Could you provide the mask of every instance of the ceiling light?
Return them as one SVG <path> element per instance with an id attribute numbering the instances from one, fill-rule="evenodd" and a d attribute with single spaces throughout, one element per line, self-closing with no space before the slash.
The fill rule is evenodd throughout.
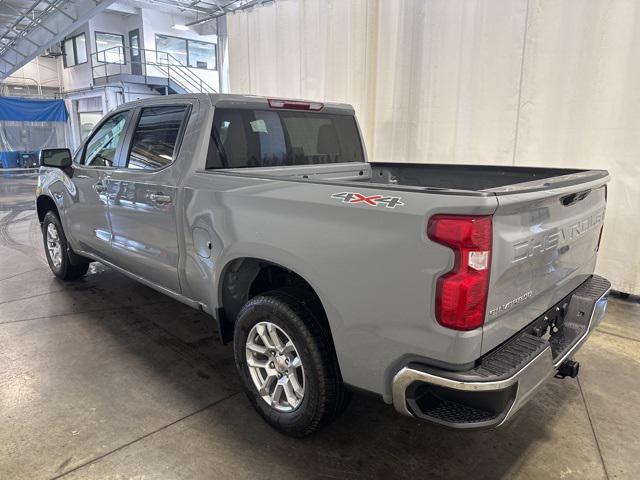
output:
<path id="1" fill-rule="evenodd" d="M 189 27 L 183 24 L 176 24 L 172 25 L 172 28 L 178 30 L 184 31 L 189 30 Z"/>

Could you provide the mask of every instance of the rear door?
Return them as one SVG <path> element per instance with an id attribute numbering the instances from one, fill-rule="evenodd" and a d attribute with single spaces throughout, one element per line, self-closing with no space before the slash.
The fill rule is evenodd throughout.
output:
<path id="1" fill-rule="evenodd" d="M 155 103 L 138 108 L 134 114 L 133 125 L 128 134 L 127 146 L 118 169 L 112 173 L 109 201 L 112 230 L 112 247 L 115 264 L 130 272 L 176 292 L 180 291 L 177 271 L 179 255 L 177 228 L 178 183 L 182 175 L 177 160 L 181 141 L 189 114 L 198 104 L 194 101 Z"/>
<path id="2" fill-rule="evenodd" d="M 498 195 L 498 207 L 493 218 L 493 255 L 482 351 L 487 352 L 513 335 L 561 300 L 590 276 L 594 271 L 606 204 L 606 177 L 573 186 L 526 193 Z"/>

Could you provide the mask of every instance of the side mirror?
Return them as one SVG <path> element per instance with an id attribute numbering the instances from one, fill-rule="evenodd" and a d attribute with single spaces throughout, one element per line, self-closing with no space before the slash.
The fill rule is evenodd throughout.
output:
<path id="1" fill-rule="evenodd" d="M 71 151 L 67 148 L 53 148 L 51 149 L 43 149 L 40 151 L 39 162 L 41 166 L 51 167 L 63 169 L 72 166 L 72 156 Z"/>

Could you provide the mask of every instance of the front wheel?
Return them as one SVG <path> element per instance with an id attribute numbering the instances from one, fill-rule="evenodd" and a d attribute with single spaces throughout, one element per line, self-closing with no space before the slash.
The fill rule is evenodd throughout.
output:
<path id="1" fill-rule="evenodd" d="M 341 379 L 330 335 L 319 303 L 313 294 L 300 289 L 284 288 L 251 298 L 239 313 L 234 332 L 234 349 L 237 368 L 242 379 L 249 399 L 261 416 L 271 425 L 282 432 L 297 437 L 308 435 L 333 418 L 345 407 L 348 398 Z"/>
<path id="2" fill-rule="evenodd" d="M 51 270 L 57 277 L 63 280 L 73 280 L 82 276 L 87 272 L 89 265 L 89 260 L 75 255 L 73 259 L 70 257 L 73 255 L 69 250 L 68 244 L 58 215 L 52 211 L 48 211 L 45 216 L 42 225 L 43 238 L 46 257 Z"/>

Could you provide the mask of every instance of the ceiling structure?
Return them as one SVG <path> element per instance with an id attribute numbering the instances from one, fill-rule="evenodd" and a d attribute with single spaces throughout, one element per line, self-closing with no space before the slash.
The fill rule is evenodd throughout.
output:
<path id="1" fill-rule="evenodd" d="M 66 35 L 85 23 L 93 16 L 111 4 L 115 0 L 90 1 L 72 0 L 0 0 L 0 79 L 9 75 L 42 53 L 51 45 L 62 40 Z"/>
<path id="2" fill-rule="evenodd" d="M 125 13 L 130 9 L 133 14 L 136 8 L 150 7 L 170 13 L 178 14 L 191 19 L 187 26 L 193 26 L 206 23 L 235 10 L 249 8 L 256 5 L 269 2 L 274 0 L 121 0 L 117 2 L 113 0 L 0 0 L 0 81 L 14 72 L 74 31 L 98 13 L 106 9 L 111 9 Z"/>

